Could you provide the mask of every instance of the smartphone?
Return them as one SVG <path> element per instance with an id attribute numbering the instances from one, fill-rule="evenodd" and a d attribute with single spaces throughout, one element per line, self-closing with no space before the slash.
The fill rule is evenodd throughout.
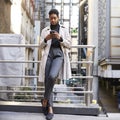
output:
<path id="1" fill-rule="evenodd" d="M 51 34 L 55 33 L 55 30 L 51 30 L 50 33 Z"/>

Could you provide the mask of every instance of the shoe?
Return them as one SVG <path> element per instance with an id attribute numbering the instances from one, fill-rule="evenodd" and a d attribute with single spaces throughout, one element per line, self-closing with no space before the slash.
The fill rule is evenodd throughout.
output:
<path id="1" fill-rule="evenodd" d="M 54 114 L 52 113 L 48 113 L 46 116 L 46 120 L 51 120 L 53 118 Z"/>
<path id="2" fill-rule="evenodd" d="M 43 114 L 46 115 L 48 114 L 48 106 L 45 106 L 47 107 L 42 106 L 42 109 Z M 43 105 L 43 102 L 44 98 L 43 100 L 42 98 L 41 103 Z"/>

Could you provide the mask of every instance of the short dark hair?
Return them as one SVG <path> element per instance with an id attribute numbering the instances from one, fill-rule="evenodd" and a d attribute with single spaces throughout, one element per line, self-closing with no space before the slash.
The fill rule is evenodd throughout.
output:
<path id="1" fill-rule="evenodd" d="M 57 9 L 52 9 L 49 11 L 49 15 L 53 14 L 57 14 L 55 15 L 59 16 L 59 13 Z"/>

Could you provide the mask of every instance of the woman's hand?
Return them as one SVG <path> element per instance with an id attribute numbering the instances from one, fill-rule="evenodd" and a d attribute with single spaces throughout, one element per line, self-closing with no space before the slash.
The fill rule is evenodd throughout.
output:
<path id="1" fill-rule="evenodd" d="M 60 40 L 60 34 L 57 32 L 55 32 L 51 34 L 52 38 L 56 38 L 56 39 Z"/>
<path id="2" fill-rule="evenodd" d="M 47 41 L 51 39 L 52 39 L 52 35 L 50 34 L 48 34 L 45 39 Z"/>
<path id="3" fill-rule="evenodd" d="M 61 39 L 59 38 L 61 38 L 59 33 L 57 32 L 53 32 L 55 33 L 48 34 L 45 39 L 47 41 L 53 38 L 55 38 L 59 40 Z"/>

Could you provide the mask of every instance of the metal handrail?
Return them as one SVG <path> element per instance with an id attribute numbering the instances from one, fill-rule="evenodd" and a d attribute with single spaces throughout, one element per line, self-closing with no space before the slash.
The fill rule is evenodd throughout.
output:
<path id="1" fill-rule="evenodd" d="M 26 61 L 20 60 L 0 60 L 0 63 L 41 63 L 41 61 L 37 61 L 25 60 Z M 87 64 L 92 64 L 94 62 L 92 61 L 71 61 L 71 63 L 75 63 L 78 64 L 76 63 Z"/>
<path id="2" fill-rule="evenodd" d="M 0 60 L 0 63 L 41 63 L 41 61 L 37 61 L 25 60 L 26 61 L 22 60 Z"/>
<path id="3" fill-rule="evenodd" d="M 0 75 L 0 78 L 39 78 L 39 76 L 31 76 L 33 75 L 27 76 L 15 75 Z M 72 78 L 78 78 L 89 79 L 87 78 L 92 79 L 93 79 L 93 76 L 72 76 Z"/>
<path id="4" fill-rule="evenodd" d="M 37 90 L 38 91 L 32 90 L 34 91 L 27 90 L 23 91 L 19 90 L 0 90 L 0 93 L 44 93 L 44 91 L 39 91 Z M 83 94 L 93 93 L 93 91 L 66 91 L 62 90 L 64 91 L 57 91 L 58 94 L 59 93 L 85 93 Z M 55 92 L 56 92 L 56 91 L 52 91 Z"/>
<path id="5" fill-rule="evenodd" d="M 87 76 L 72 76 L 72 78 L 78 78 L 85 79 L 89 79 L 88 81 L 89 85 L 88 83 L 88 87 L 87 91 L 84 87 L 83 90 L 84 91 L 73 91 L 72 88 L 74 89 L 75 88 L 80 89 L 78 88 L 83 88 L 81 87 L 66 87 L 70 90 L 63 90 L 57 91 L 53 90 L 54 93 L 73 93 L 80 94 L 78 93 L 87 94 L 84 96 L 88 96 L 87 98 L 86 105 L 89 105 L 90 103 L 90 97 L 93 92 L 90 88 L 90 83 L 93 78 L 94 77 L 90 74 L 85 75 Z M 35 86 L 32 88 L 36 88 L 30 91 L 31 90 L 27 91 L 29 90 L 14 90 L 16 89 L 10 90 L 0 90 L 0 93 L 32 93 L 36 94 L 38 93 L 42 93 L 45 91 L 43 90 L 37 90 L 38 86 Z M 28 48 L 33 47 L 40 47 L 40 45 L 38 44 L 0 44 L 0 47 L 24 47 Z M 41 63 L 41 61 L 24 60 L 23 60 L 0 60 L 0 63 Z M 31 76 L 25 75 L 0 75 L 0 78 L 39 78 L 39 76 L 35 75 L 29 75 Z M 71 61 L 70 60 L 71 64 L 73 63 L 74 64 L 88 64 L 89 67 L 92 63 L 93 66 L 94 61 L 93 57 L 92 60 L 76 61 Z M 71 48 L 92 48 L 93 50 L 92 54 L 94 58 L 94 52 L 95 46 L 93 45 L 72 45 Z M 21 87 L 13 87 L 16 88 L 23 88 Z M 65 87 L 60 87 L 63 88 Z M 70 88 L 72 89 L 69 89 Z"/>
<path id="6" fill-rule="evenodd" d="M 40 47 L 40 45 L 38 44 L 0 44 L 0 47 Z M 95 46 L 93 45 L 72 45 L 71 48 L 95 48 Z"/>
<path id="7" fill-rule="evenodd" d="M 0 78 L 39 78 L 39 76 L 31 76 L 33 75 L 28 76 L 16 75 L 0 75 Z"/>
<path id="8" fill-rule="evenodd" d="M 10 88 L 16 88 L 14 89 L 19 88 L 40 88 L 44 89 L 46 87 L 42 86 L 10 86 Z M 72 89 L 77 88 L 75 87 L 70 87 L 68 86 L 66 87 L 70 89 Z M 84 87 L 77 87 L 79 89 L 84 89 Z M 65 86 L 62 86 L 62 88 L 66 88 Z M 61 89 L 61 88 L 60 87 L 60 89 Z"/>

